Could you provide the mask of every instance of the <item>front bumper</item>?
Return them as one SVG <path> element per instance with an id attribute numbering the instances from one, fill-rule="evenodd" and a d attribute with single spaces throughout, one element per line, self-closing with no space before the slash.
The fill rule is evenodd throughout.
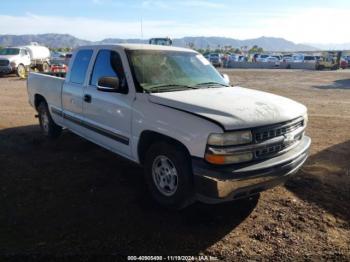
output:
<path id="1" fill-rule="evenodd" d="M 13 72 L 13 70 L 11 66 L 9 65 L 7 66 L 0 66 L 0 73 L 4 74 L 8 74 L 12 72 Z"/>
<path id="2" fill-rule="evenodd" d="M 237 165 L 221 166 L 216 166 L 206 163 L 203 159 L 195 158 L 192 159 L 192 164 L 194 177 L 194 181 L 197 199 L 203 202 L 212 203 L 227 201 L 248 197 L 278 185 L 285 182 L 287 178 L 296 173 L 306 160 L 308 156 L 308 150 L 312 141 L 309 137 L 304 136 L 297 146 L 282 155 L 255 163 Z"/>
<path id="3" fill-rule="evenodd" d="M 217 66 L 221 65 L 221 62 L 219 61 L 211 61 L 212 65 Z"/>

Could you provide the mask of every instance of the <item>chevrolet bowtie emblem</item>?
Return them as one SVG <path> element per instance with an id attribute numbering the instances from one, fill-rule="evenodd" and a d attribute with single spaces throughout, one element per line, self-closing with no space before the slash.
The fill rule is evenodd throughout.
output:
<path id="1" fill-rule="evenodd" d="M 287 142 L 295 140 L 294 139 L 294 135 L 292 134 L 284 134 L 284 141 Z"/>

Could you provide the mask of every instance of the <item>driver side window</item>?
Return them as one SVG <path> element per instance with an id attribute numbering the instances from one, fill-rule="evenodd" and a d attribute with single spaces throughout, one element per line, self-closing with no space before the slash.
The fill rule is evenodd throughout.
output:
<path id="1" fill-rule="evenodd" d="M 98 80 L 102 77 L 118 77 L 122 93 L 127 93 L 128 90 L 127 83 L 120 55 L 116 51 L 108 50 L 100 50 L 96 58 L 93 70 L 90 81 L 90 85 L 97 86 L 98 84 Z"/>

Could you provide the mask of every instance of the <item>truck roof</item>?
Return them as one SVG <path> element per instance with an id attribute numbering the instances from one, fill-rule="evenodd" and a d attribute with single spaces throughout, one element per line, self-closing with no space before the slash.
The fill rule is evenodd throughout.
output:
<path id="1" fill-rule="evenodd" d="M 195 53 L 197 52 L 191 49 L 178 47 L 170 46 L 157 45 L 143 44 L 138 44 L 122 43 L 120 44 L 110 44 L 92 45 L 80 46 L 76 49 L 93 48 L 119 48 L 129 50 L 157 50 L 170 51 L 174 51 L 191 52 Z"/>

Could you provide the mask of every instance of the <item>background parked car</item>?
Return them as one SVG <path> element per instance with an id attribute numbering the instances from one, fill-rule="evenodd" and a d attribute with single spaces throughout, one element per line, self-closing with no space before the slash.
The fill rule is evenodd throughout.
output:
<path id="1" fill-rule="evenodd" d="M 345 69 L 346 69 L 349 65 L 348 61 L 345 59 L 341 59 L 340 62 L 340 68 Z"/>
<path id="2" fill-rule="evenodd" d="M 64 62 L 66 57 L 66 53 L 54 51 L 52 52 L 51 53 L 50 60 L 50 64 L 57 64 L 62 63 Z"/>
<path id="3" fill-rule="evenodd" d="M 301 54 L 294 54 L 292 57 L 292 62 L 297 63 L 303 63 L 304 59 L 303 55 Z"/>
<path id="4" fill-rule="evenodd" d="M 274 58 L 278 59 L 279 62 L 282 61 L 282 55 L 271 55 L 271 57 L 276 57 Z"/>
<path id="5" fill-rule="evenodd" d="M 282 63 L 283 62 L 289 63 L 287 62 L 293 62 L 293 59 L 292 54 L 288 54 L 290 55 L 283 55 L 282 59 Z"/>
<path id="6" fill-rule="evenodd" d="M 260 54 L 256 59 L 257 62 L 265 62 L 265 59 L 271 55 L 265 54 Z"/>
<path id="7" fill-rule="evenodd" d="M 222 66 L 222 56 L 218 53 L 211 53 L 209 56 L 209 60 L 212 64 L 213 66 L 220 67 Z"/>
<path id="8" fill-rule="evenodd" d="M 244 55 L 232 54 L 229 56 L 229 61 L 242 62 L 246 62 L 247 60 L 247 59 Z"/>
<path id="9" fill-rule="evenodd" d="M 270 57 L 265 58 L 263 62 L 268 63 L 273 63 L 276 65 L 274 66 L 279 66 L 280 64 L 280 59 L 276 58 L 278 57 L 272 56 L 268 56 Z"/>
<path id="10" fill-rule="evenodd" d="M 304 59 L 303 62 L 306 63 L 316 63 L 317 61 L 316 57 L 311 55 L 306 55 L 302 58 Z"/>
<path id="11" fill-rule="evenodd" d="M 68 66 L 71 58 L 72 58 L 72 53 L 66 53 L 64 63 L 67 67 Z"/>

